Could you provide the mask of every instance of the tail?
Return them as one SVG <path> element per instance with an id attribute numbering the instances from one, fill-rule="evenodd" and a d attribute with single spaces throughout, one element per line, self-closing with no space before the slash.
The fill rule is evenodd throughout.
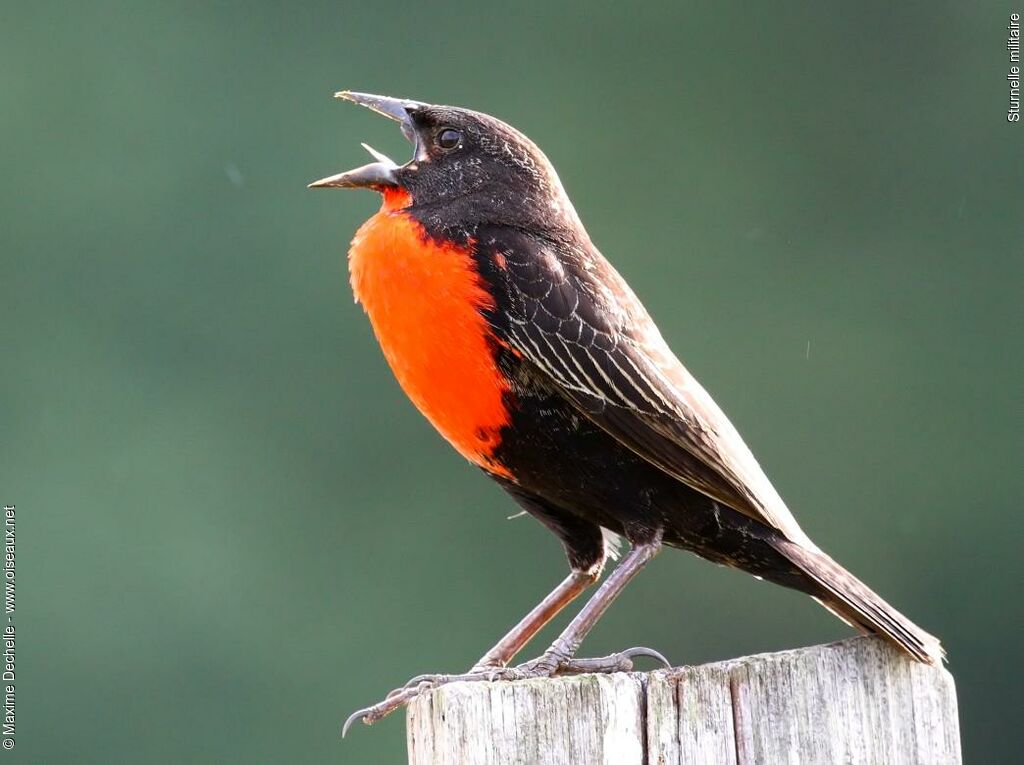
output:
<path id="1" fill-rule="evenodd" d="M 808 549 L 788 540 L 776 538 L 770 544 L 821 588 L 821 593 L 815 597 L 822 605 L 855 628 L 866 633 L 880 635 L 918 661 L 939 666 L 946 656 L 938 639 L 914 624 L 844 568 L 822 552 Z"/>

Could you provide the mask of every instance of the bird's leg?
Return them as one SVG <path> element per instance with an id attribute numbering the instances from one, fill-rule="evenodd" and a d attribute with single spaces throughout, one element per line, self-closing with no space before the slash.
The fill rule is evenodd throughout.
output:
<path id="1" fill-rule="evenodd" d="M 359 710 L 349 717 L 342 729 L 343 736 L 353 722 L 360 719 L 366 724 L 372 724 L 407 703 L 424 690 L 443 683 L 464 680 L 503 679 L 504 674 L 512 675 L 513 670 L 503 671 L 507 664 L 527 643 L 532 637 L 563 609 L 599 578 L 601 568 L 598 564 L 585 571 L 575 569 L 517 624 L 466 673 L 450 675 L 434 674 L 416 676 L 404 686 L 393 691 L 381 702 L 373 706 Z"/>
<path id="2" fill-rule="evenodd" d="M 540 657 L 515 668 L 519 676 L 529 677 L 540 676 L 550 676 L 559 673 L 602 672 L 624 671 L 632 668 L 632 658 L 642 655 L 650 656 L 670 666 L 667 660 L 657 652 L 646 648 L 635 648 L 597 659 L 573 659 L 575 654 L 584 639 L 626 585 L 660 551 L 661 539 L 660 533 L 653 540 L 635 544 L 619 565 L 599 588 L 568 626 Z"/>
<path id="3" fill-rule="evenodd" d="M 601 569 L 595 568 L 588 571 L 573 570 L 560 584 L 533 609 L 475 664 L 470 673 L 480 672 L 505 667 L 533 637 L 540 630 L 561 611 L 599 578 Z"/>
<path id="4" fill-rule="evenodd" d="M 425 682 L 441 683 L 468 679 L 478 675 L 490 675 L 497 679 L 503 677 L 501 671 L 528 642 L 539 631 L 570 603 L 600 577 L 600 567 L 596 566 L 587 571 L 574 570 L 548 595 L 517 624 L 468 671 L 460 674 L 422 674 L 411 679 L 403 687 L 392 692 L 389 696 Z"/>
<path id="5" fill-rule="evenodd" d="M 342 736 L 356 720 L 372 724 L 403 706 L 422 693 L 444 683 L 464 681 L 512 680 L 533 677 L 549 677 L 559 673 L 604 672 L 627 671 L 632 669 L 632 659 L 638 656 L 652 657 L 669 667 L 669 662 L 658 652 L 648 648 L 634 648 L 596 659 L 573 659 L 574 654 L 586 636 L 627 584 L 661 549 L 660 533 L 653 540 L 635 544 L 623 560 L 569 625 L 540 657 L 513 668 L 504 667 L 500 662 L 507 662 L 543 626 L 596 579 L 597 573 L 574 571 L 481 659 L 469 673 L 452 675 L 420 675 L 390 694 L 382 702 L 354 713 L 346 720 L 342 730 Z"/>

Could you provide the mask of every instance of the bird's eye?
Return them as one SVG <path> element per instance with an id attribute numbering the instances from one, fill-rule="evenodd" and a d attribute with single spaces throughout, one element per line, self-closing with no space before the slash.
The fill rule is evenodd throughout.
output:
<path id="1" fill-rule="evenodd" d="M 461 141 L 462 136 L 461 132 L 453 128 L 443 128 L 438 133 L 436 139 L 437 145 L 441 148 L 447 150 L 453 149 L 458 146 Z"/>

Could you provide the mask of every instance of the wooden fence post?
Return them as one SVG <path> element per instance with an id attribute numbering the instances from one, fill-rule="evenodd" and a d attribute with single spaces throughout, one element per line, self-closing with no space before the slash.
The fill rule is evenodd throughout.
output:
<path id="1" fill-rule="evenodd" d="M 407 711 L 408 761 L 413 765 L 592 765 L 668 765 L 687 763 L 698 765 L 835 765 L 960 765 L 961 759 L 954 679 L 945 669 L 916 664 L 877 638 L 855 638 L 837 643 L 644 674 L 590 675 L 508 683 L 459 683 L 442 687 L 416 700 Z"/>

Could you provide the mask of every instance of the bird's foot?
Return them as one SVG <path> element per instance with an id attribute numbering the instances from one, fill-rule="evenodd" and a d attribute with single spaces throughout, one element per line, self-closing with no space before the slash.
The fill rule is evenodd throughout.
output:
<path id="1" fill-rule="evenodd" d="M 489 667 L 475 667 L 467 673 L 459 674 L 425 674 L 414 677 L 404 685 L 390 692 L 381 702 L 357 711 L 348 717 L 342 728 L 341 734 L 343 738 L 353 723 L 360 720 L 363 724 L 371 725 L 409 703 L 422 693 L 452 682 L 509 680 L 518 678 L 515 674 L 517 668 Z"/>
<path id="2" fill-rule="evenodd" d="M 632 671 L 633 667 L 633 659 L 640 657 L 649 657 L 659 662 L 666 668 L 670 668 L 671 664 L 659 651 L 645 647 L 634 647 L 607 656 L 595 658 L 575 658 L 571 657 L 561 658 L 555 653 L 549 651 L 537 659 L 520 666 L 515 669 L 528 668 L 536 664 L 541 671 L 537 676 L 567 675 L 592 673 L 603 674 Z M 543 673 L 550 665 L 555 660 L 554 670 L 548 674 Z"/>
<path id="3" fill-rule="evenodd" d="M 633 659 L 640 657 L 649 657 L 661 662 L 666 668 L 672 666 L 660 652 L 644 647 L 634 647 L 605 657 L 580 659 L 572 657 L 552 648 L 537 658 L 513 667 L 486 664 L 474 666 L 470 671 L 460 674 L 425 674 L 414 677 L 403 686 L 392 691 L 381 702 L 357 711 L 348 717 L 342 728 L 342 738 L 356 720 L 370 726 L 408 703 L 423 693 L 452 682 L 491 682 L 503 680 L 507 681 L 575 674 L 625 672 L 633 669 Z"/>

